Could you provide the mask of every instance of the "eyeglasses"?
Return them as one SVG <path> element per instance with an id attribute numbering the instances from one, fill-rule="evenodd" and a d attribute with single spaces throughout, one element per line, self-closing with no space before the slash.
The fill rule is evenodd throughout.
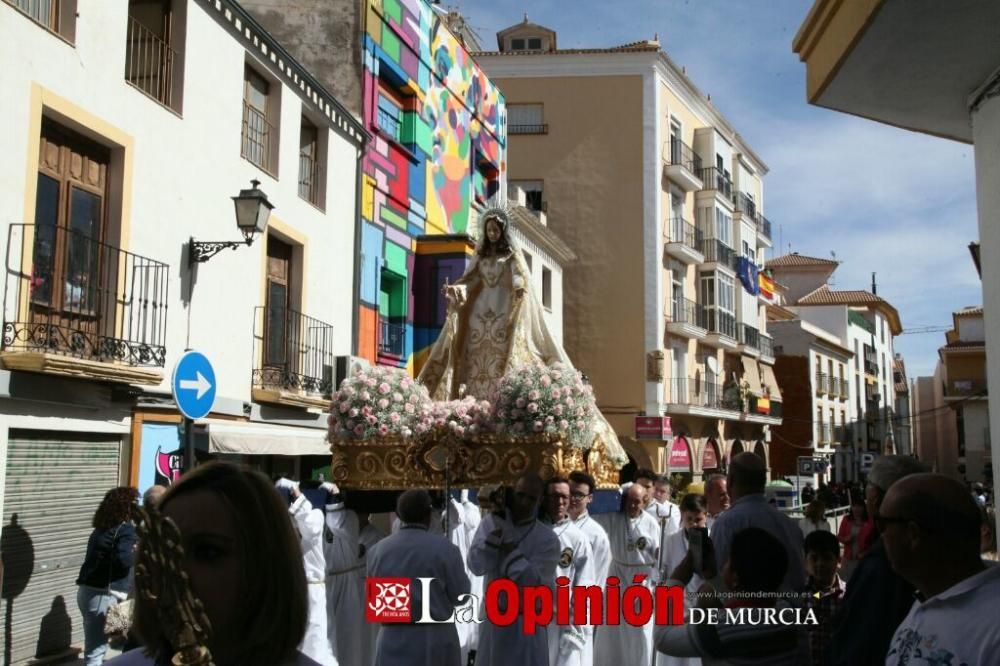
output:
<path id="1" fill-rule="evenodd" d="M 579 491 L 571 492 L 571 499 L 575 500 L 579 500 L 591 495 L 588 493 L 584 493 Z"/>

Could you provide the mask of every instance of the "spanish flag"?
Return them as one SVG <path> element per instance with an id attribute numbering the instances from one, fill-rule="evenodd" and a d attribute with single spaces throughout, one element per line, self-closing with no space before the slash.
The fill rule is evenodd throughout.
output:
<path id="1" fill-rule="evenodd" d="M 756 401 L 756 412 L 759 414 L 768 415 L 770 412 L 770 402 L 769 398 L 765 397 L 758 397 Z"/>
<path id="2" fill-rule="evenodd" d="M 760 292 L 766 299 L 774 299 L 774 281 L 762 271 L 758 277 L 758 283 Z"/>

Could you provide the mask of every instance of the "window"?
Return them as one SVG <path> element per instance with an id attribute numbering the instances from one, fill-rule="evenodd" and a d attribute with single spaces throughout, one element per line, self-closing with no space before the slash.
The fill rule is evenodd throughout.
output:
<path id="1" fill-rule="evenodd" d="M 716 302 L 715 297 L 715 275 L 709 272 L 700 274 L 700 304 L 706 307 L 714 307 Z"/>
<path id="2" fill-rule="evenodd" d="M 552 310 L 552 271 L 547 267 L 542 267 L 542 305 L 547 309 Z"/>
<path id="3" fill-rule="evenodd" d="M 544 104 L 508 104 L 507 108 L 508 114 L 508 134 L 542 134 L 547 133 L 547 126 L 544 122 Z"/>
<path id="4" fill-rule="evenodd" d="M 379 129 L 393 140 L 399 143 L 402 133 L 402 110 L 396 103 L 383 93 L 379 97 L 377 113 L 377 124 Z"/>
<path id="5" fill-rule="evenodd" d="M 543 181 L 537 180 L 509 180 L 510 189 L 516 187 L 521 189 L 525 194 L 525 206 L 534 211 L 542 211 L 546 208 L 543 196 Z"/>
<path id="6" fill-rule="evenodd" d="M 542 40 L 539 38 L 529 38 L 527 41 L 527 48 L 530 50 L 541 50 L 542 46 Z"/>
<path id="7" fill-rule="evenodd" d="M 734 286 L 734 280 L 730 277 L 721 273 L 717 275 L 719 292 L 718 295 L 718 305 L 720 310 L 732 314 L 735 309 Z"/>
<path id="8" fill-rule="evenodd" d="M 325 204 L 325 175 L 322 168 L 325 163 L 325 132 L 320 132 L 317 126 L 304 116 L 301 120 L 298 183 L 298 191 L 300 197 L 318 207 L 323 208 Z"/>
<path id="9" fill-rule="evenodd" d="M 532 255 L 527 252 L 522 252 L 529 274 L 532 272 Z"/>
<path id="10" fill-rule="evenodd" d="M 720 208 L 715 208 L 716 220 L 715 238 L 728 247 L 732 248 L 732 217 Z"/>
<path id="11" fill-rule="evenodd" d="M 277 95 L 272 92 L 272 83 L 248 66 L 245 70 L 243 112 L 242 156 L 249 161 L 272 175 L 277 175 L 278 120 L 277 115 L 278 104 Z"/>
<path id="12" fill-rule="evenodd" d="M 381 273 L 381 283 L 379 305 L 380 328 L 379 333 L 379 353 L 401 358 L 405 355 L 405 327 L 407 306 L 406 295 L 406 282 L 405 277 L 384 268 Z"/>
<path id="13" fill-rule="evenodd" d="M 179 3 L 179 16 L 173 10 L 173 0 L 129 0 L 128 23 L 126 42 L 125 77 L 127 82 L 161 104 L 176 111 L 180 111 L 183 88 L 183 63 L 179 52 L 184 36 L 183 26 L 186 3 Z"/>
<path id="14" fill-rule="evenodd" d="M 72 43 L 75 39 L 75 34 L 77 7 L 77 0 L 4 0 L 43 27 Z"/>
<path id="15" fill-rule="evenodd" d="M 526 46 L 525 39 L 521 38 L 516 39 L 512 39 L 510 43 L 511 47 L 511 50 L 525 50 Z"/>
<path id="16" fill-rule="evenodd" d="M 743 256 L 750 260 L 751 263 L 756 263 L 756 253 L 754 247 L 749 244 L 746 240 L 742 241 Z"/>

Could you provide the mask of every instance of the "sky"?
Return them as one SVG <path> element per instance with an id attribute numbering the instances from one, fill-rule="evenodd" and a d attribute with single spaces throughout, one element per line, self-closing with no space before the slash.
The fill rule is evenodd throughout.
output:
<path id="1" fill-rule="evenodd" d="M 743 137 L 771 169 L 764 179 L 764 212 L 772 223 L 773 256 L 789 251 L 842 261 L 831 282 L 833 289 L 871 289 L 871 272 L 877 272 L 878 293 L 898 309 L 904 329 L 952 325 L 952 311 L 982 303 L 981 286 L 967 247 L 977 236 L 973 146 L 906 131 L 806 103 L 805 66 L 792 51 L 792 41 L 813 3 L 806 0 L 443 0 L 444 7 L 458 9 L 480 36 L 485 50 L 496 49 L 495 32 L 521 21 L 526 11 L 531 21 L 558 31 L 558 48 L 608 47 L 659 36 L 661 46 Z M 932 375 L 944 332 L 903 335 L 896 339 L 895 350 L 903 355 L 909 377 Z"/>

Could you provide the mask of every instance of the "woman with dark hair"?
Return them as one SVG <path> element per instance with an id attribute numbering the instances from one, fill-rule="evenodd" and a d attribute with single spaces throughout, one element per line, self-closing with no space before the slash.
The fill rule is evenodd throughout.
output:
<path id="1" fill-rule="evenodd" d="M 137 489 L 129 487 L 118 487 L 108 491 L 94 514 L 92 524 L 93 530 L 89 538 L 85 559 L 76 582 L 79 587 L 77 601 L 82 615 L 85 641 L 84 654 L 86 666 L 101 666 L 108 646 L 104 631 L 106 615 L 110 608 L 127 597 L 137 538 L 133 520 L 136 516 L 137 502 L 139 495 Z"/>
<path id="2" fill-rule="evenodd" d="M 131 651 L 110 662 L 118 666 L 166 666 L 183 646 L 183 638 L 173 629 L 197 616 L 196 603 L 170 603 L 171 598 L 186 598 L 179 575 L 171 575 L 171 568 L 182 570 L 208 621 L 206 647 L 215 666 L 319 666 L 297 650 L 307 627 L 308 595 L 301 549 L 285 503 L 269 480 L 260 473 L 229 463 L 213 462 L 201 465 L 179 479 L 164 495 L 156 511 L 178 527 L 183 553 L 181 558 L 172 545 L 151 530 L 143 532 L 136 582 L 134 625 L 146 648 Z"/>
<path id="3" fill-rule="evenodd" d="M 864 555 L 871 543 L 873 526 L 867 511 L 863 494 L 859 493 L 852 493 L 850 511 L 842 520 L 837 537 L 844 549 L 840 575 L 845 581 L 849 578 L 858 561 Z"/>

